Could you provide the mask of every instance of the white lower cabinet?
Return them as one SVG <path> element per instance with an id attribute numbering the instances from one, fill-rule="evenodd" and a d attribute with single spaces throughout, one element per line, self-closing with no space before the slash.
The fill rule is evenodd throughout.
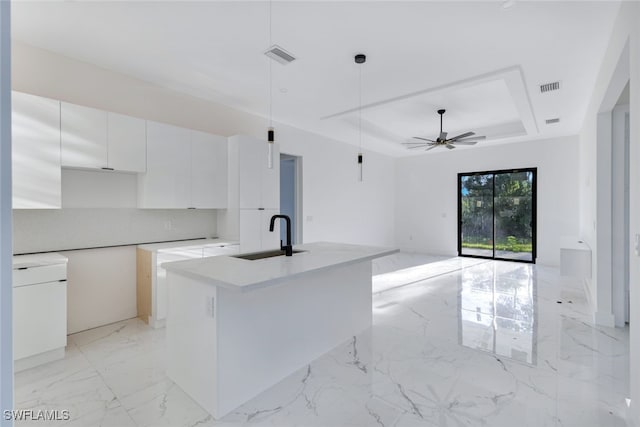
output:
<path id="1" fill-rule="evenodd" d="M 13 302 L 13 338 L 15 370 L 19 371 L 58 359 L 63 358 L 67 335 L 67 307 L 66 258 L 56 254 L 45 254 L 45 263 L 38 264 L 31 261 L 36 255 L 18 256 L 14 257 Z M 47 264 L 52 258 L 61 263 L 55 264 Z"/>
<path id="2" fill-rule="evenodd" d="M 226 256 L 239 254 L 239 247 L 237 243 L 225 242 L 224 244 L 218 243 L 199 244 L 195 245 L 154 250 L 147 250 L 139 247 L 137 251 L 138 275 L 137 283 L 138 317 L 155 328 L 164 327 L 168 312 L 168 287 L 166 270 L 162 267 L 162 263 L 177 261 L 214 256 Z"/>

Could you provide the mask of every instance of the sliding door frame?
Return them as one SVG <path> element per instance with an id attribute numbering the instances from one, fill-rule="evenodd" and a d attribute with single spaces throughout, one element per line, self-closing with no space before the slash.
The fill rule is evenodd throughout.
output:
<path id="1" fill-rule="evenodd" d="M 474 258 L 500 260 L 535 264 L 537 256 L 537 168 L 533 167 L 529 168 L 506 169 L 486 171 L 457 173 L 457 185 L 458 215 L 457 228 L 458 256 Z M 532 260 L 522 260 L 496 257 L 495 240 L 495 231 L 496 227 L 495 214 L 495 200 L 496 196 L 495 191 L 495 175 L 510 173 L 521 173 L 524 172 L 531 172 L 533 177 L 532 184 L 532 222 L 531 226 L 532 234 Z M 492 228 L 493 256 L 489 256 L 462 254 L 462 178 L 466 176 L 475 176 L 478 175 L 493 175 L 492 184 L 492 192 L 493 196 L 492 207 Z"/>

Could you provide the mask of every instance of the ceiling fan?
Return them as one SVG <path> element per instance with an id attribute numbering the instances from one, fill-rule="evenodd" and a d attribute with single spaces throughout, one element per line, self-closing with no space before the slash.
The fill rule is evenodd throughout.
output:
<path id="1" fill-rule="evenodd" d="M 403 143 L 408 149 L 425 148 L 426 151 L 433 149 L 439 146 L 444 146 L 449 149 L 454 149 L 456 145 L 474 145 L 481 140 L 486 139 L 486 136 L 476 136 L 474 132 L 467 132 L 456 136 L 452 138 L 447 138 L 447 132 L 443 132 L 442 128 L 443 116 L 446 110 L 445 109 L 441 109 L 436 112 L 440 115 L 440 135 L 435 140 L 419 137 L 412 137 L 422 141 L 418 142 L 407 142 Z"/>

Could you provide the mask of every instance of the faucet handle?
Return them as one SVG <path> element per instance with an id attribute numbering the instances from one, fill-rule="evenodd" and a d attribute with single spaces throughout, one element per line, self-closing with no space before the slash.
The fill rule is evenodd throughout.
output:
<path id="1" fill-rule="evenodd" d="M 280 243 L 280 249 L 283 250 L 285 249 L 285 246 L 283 245 L 283 241 L 281 238 Z"/>

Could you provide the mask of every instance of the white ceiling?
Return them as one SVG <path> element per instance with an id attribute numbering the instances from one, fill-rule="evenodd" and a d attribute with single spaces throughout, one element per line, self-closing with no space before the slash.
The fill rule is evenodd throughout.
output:
<path id="1" fill-rule="evenodd" d="M 396 156 L 414 154 L 400 144 L 413 136 L 435 137 L 440 129 L 436 109 L 447 108 L 443 126 L 450 135 L 472 130 L 490 137 L 482 145 L 578 134 L 619 5 L 610 1 L 594 2 L 519 1 L 505 10 L 502 1 L 480 2 L 348 2 L 274 1 L 272 5 L 272 41 L 299 58 L 287 66 L 273 62 L 273 119 L 358 145 L 358 73 L 361 66 L 363 84 L 363 147 Z M 220 1 L 97 2 L 13 2 L 12 36 L 21 41 L 189 94 L 264 116 L 268 115 L 268 60 L 263 53 L 269 46 L 268 2 Z M 560 80 L 561 91 L 544 95 L 539 92 L 539 84 Z M 353 62 L 354 53 L 367 53 L 368 61 L 360 66 Z M 545 119 L 560 117 L 559 124 L 545 125 Z"/>

